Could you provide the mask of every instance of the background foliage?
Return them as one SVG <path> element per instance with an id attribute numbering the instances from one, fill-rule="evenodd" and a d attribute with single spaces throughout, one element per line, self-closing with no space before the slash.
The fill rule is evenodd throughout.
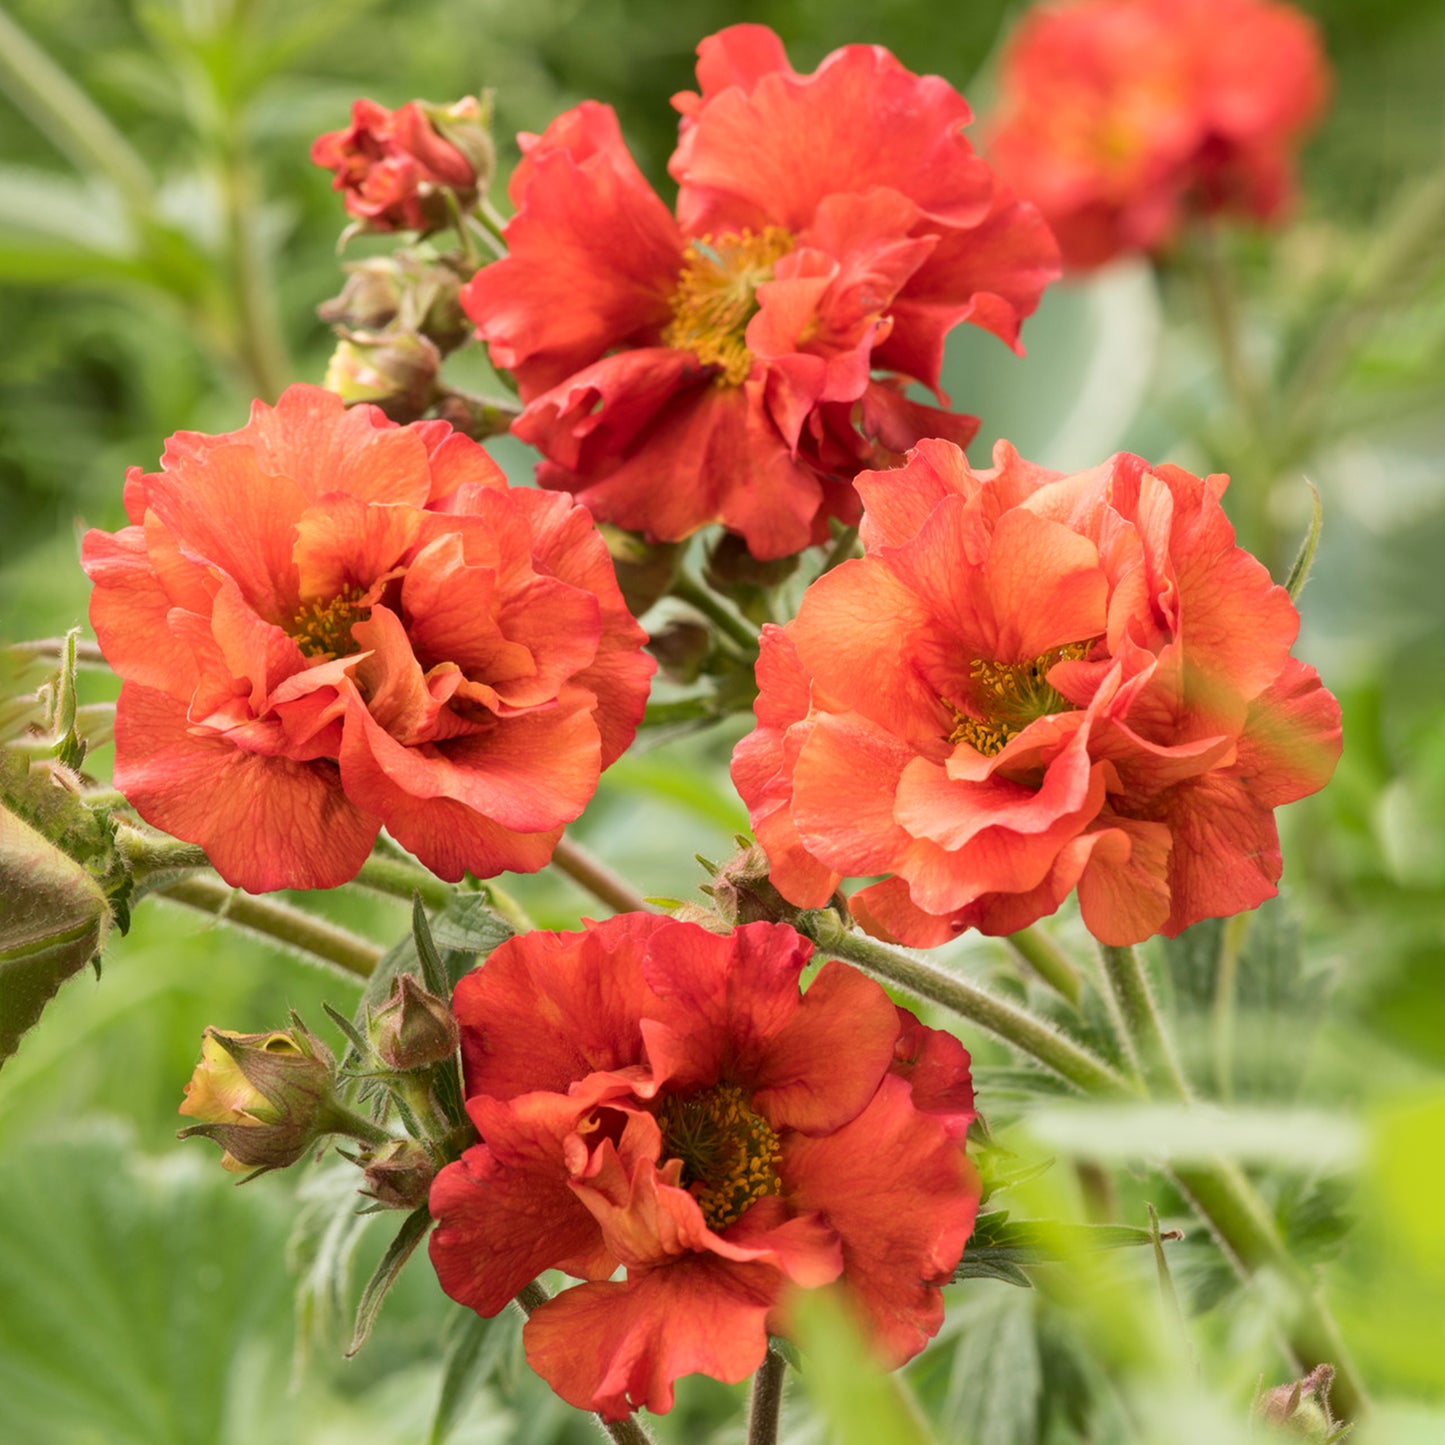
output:
<path id="1" fill-rule="evenodd" d="M 1324 496 L 1325 528 L 1299 649 L 1345 702 L 1345 756 L 1333 785 L 1286 816 L 1286 901 L 1261 911 L 1237 961 L 1238 990 L 1220 988 L 1222 925 L 1199 930 L 1155 957 L 1194 1077 L 1236 1110 L 1231 1145 L 1269 1171 L 1270 1199 L 1300 1260 L 1323 1261 L 1348 1342 L 1384 1407 L 1366 1437 L 1396 1445 L 1445 1439 L 1438 1321 L 1445 1316 L 1445 1235 L 1438 1222 L 1445 1116 L 1445 422 L 1445 173 L 1440 172 L 1445 11 L 1428 0 L 1313 0 L 1339 80 L 1333 112 L 1306 156 L 1304 203 L 1285 236 L 1231 241 L 1261 425 L 1219 384 L 1205 307 L 1187 256 L 1159 271 L 1130 265 L 1047 295 L 1020 362 L 984 336 L 959 337 L 945 375 L 957 405 L 984 418 L 974 463 L 998 435 L 1053 466 L 1088 466 L 1116 448 L 1235 474 L 1239 524 L 1280 570 L 1309 513 L 1306 475 Z M 17 0 L 0 21 L 0 641 L 55 634 L 85 617 L 78 531 L 120 525 L 124 467 L 153 465 L 171 431 L 237 427 L 252 396 L 321 376 L 331 339 L 312 308 L 337 289 L 340 204 L 306 150 L 363 93 L 389 105 L 495 87 L 505 176 L 511 135 L 590 95 L 613 103 L 644 167 L 660 185 L 675 131 L 666 95 L 691 83 L 692 47 L 703 34 L 742 18 L 775 26 L 800 70 L 850 40 L 886 43 L 912 69 L 944 73 L 985 112 L 1002 3 L 596 0 Z M 146 905 L 104 969 L 70 984 L 0 1079 L 0 1386 L 8 1438 L 41 1445 L 425 1440 L 440 1397 L 447 1440 L 547 1442 L 595 1437 L 521 1365 L 515 1320 L 484 1326 L 448 1305 L 423 1267 L 409 1273 L 359 1362 L 340 1358 L 346 1319 L 323 1284 L 295 1312 L 285 1258 L 344 1249 L 352 1229 L 327 1171 L 233 1190 L 208 1151 L 170 1138 L 202 1025 L 269 1029 L 293 1006 L 316 1027 L 323 999 L 350 1014 L 360 989 L 162 905 Z M 1238 1439 L 1255 1388 L 1287 1379 L 1264 1300 L 1239 1290 L 1207 1240 L 1191 1237 L 1165 1251 L 1189 1326 L 1163 1308 L 1148 1249 L 1032 1269 L 1033 1291 L 981 1277 L 955 1286 L 945 1338 L 908 1372 L 940 1439 L 974 1445 Z M 1162 1122 L 1020 1106 L 1027 1081 L 996 1047 L 969 1034 L 1002 1174 L 1057 1161 L 998 1197 L 1016 1217 L 1182 1219 L 1183 1203 L 1139 1159 L 1216 1145 Z M 607 774 L 579 835 L 648 893 L 687 897 L 702 878 L 689 854 L 724 855 L 747 818 L 724 778 L 740 720 L 642 749 Z M 914 1428 L 887 1387 L 842 1367 L 825 1317 L 788 1426 L 793 1441 L 909 1439 Z M 737 1438 L 735 1391 L 691 1381 L 658 1434 L 674 1441 Z M 566 927 L 588 906 L 567 882 L 545 875 L 515 885 L 541 923 Z M 954 965 L 1016 992 L 1026 988 L 1000 944 L 973 939 L 952 951 Z M 403 908 L 347 898 L 347 923 L 382 938 L 404 933 Z M 379 1228 L 358 1238 L 358 1283 L 384 1245 Z M 527 456 L 505 440 L 494 449 L 520 481 Z M 1054 933 L 1082 956 L 1087 939 L 1067 916 Z"/>

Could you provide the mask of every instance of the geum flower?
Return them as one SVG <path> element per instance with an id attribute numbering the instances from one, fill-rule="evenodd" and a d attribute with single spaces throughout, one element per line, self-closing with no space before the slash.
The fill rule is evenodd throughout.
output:
<path id="1" fill-rule="evenodd" d="M 975 472 L 950 443 L 922 442 L 902 470 L 861 476 L 865 554 L 817 580 L 786 628 L 765 628 L 758 670 L 757 729 L 738 744 L 731 769 L 778 890 L 796 906 L 822 906 L 843 878 L 888 875 L 852 896 L 852 911 L 870 933 L 923 947 L 973 926 L 993 935 L 1014 931 L 1055 910 L 1075 886 L 1086 926 L 1104 943 L 1123 945 L 1254 907 L 1275 893 L 1282 866 L 1273 809 L 1324 786 L 1340 753 L 1340 710 L 1313 670 L 1290 656 L 1299 621 L 1288 595 L 1235 540 L 1219 500 L 1227 482 L 1121 454 L 1095 469 L 1067 477 L 1030 464 L 1000 442 L 992 471 Z"/>
<path id="2" fill-rule="evenodd" d="M 1269 221 L 1292 200 L 1294 151 L 1325 105 L 1330 78 L 1315 25 L 1302 11 L 1270 0 L 1082 0 L 1076 4 L 1037 5 L 1026 14 L 1004 56 L 998 112 L 990 123 L 987 153 L 1006 181 L 1043 211 L 1072 270 L 1094 267 L 1120 254 L 1157 251 L 1172 241 L 1183 219 L 1191 213 L 1234 212 Z"/>
<path id="3" fill-rule="evenodd" d="M 829 962 L 800 997 L 799 978 L 812 946 L 783 924 L 755 923 L 726 936 L 655 915 L 622 915 L 575 934 L 526 934 L 502 944 L 456 991 L 469 1110 L 483 1140 L 442 1171 L 433 1186 L 431 1256 L 444 1291 L 484 1315 L 493 1315 L 543 1270 L 557 1268 L 585 1280 L 535 1309 L 523 1332 L 528 1361 L 566 1401 L 616 1420 L 633 1408 L 670 1409 L 675 1378 L 694 1371 L 736 1383 L 763 1362 L 769 1332 L 785 1331 L 792 1293 L 839 1279 L 880 1355 L 893 1366 L 917 1353 L 942 1323 L 942 1294 L 972 1228 L 980 1187 L 962 1146 L 974 1110 L 967 1054 L 954 1037 L 922 1026 L 873 983 L 841 963 Z"/>
<path id="4" fill-rule="evenodd" d="M 392 112 L 368 98 L 354 100 L 350 127 L 318 136 L 311 148 L 312 162 L 334 172 L 333 189 L 343 193 L 346 210 L 373 231 L 404 229 L 428 231 L 453 223 L 454 218 L 447 192 L 466 201 L 488 182 L 494 163 L 487 116 L 477 98 L 467 98 L 445 109 L 412 100 Z"/>
<path id="5" fill-rule="evenodd" d="M 104 654 L 124 682 L 117 707 L 115 784 L 149 823 L 203 847 L 228 883 L 252 890 L 335 886 L 357 873 L 382 826 L 444 879 L 538 869 L 595 790 L 599 773 L 624 751 L 643 712 L 653 662 L 640 651 L 644 636 L 623 605 L 608 555 L 588 512 L 567 498 L 511 487 L 482 448 L 440 421 L 398 427 L 369 405 L 347 411 L 335 395 L 296 385 L 273 408 L 257 401 L 247 426 L 221 437 L 181 432 L 168 441 L 160 473 L 129 472 L 124 495 L 131 526 L 86 534 L 82 560 L 95 585 L 90 616 Z"/>
<path id="6" fill-rule="evenodd" d="M 635 167 L 610 108 L 590 101 L 562 115 L 540 136 L 520 136 L 524 157 L 509 185 L 517 212 L 505 230 L 510 255 L 478 271 L 462 298 L 496 364 L 514 374 L 525 408 L 512 431 L 545 454 L 537 475 L 543 486 L 575 492 L 599 517 L 657 540 L 680 540 L 713 521 L 741 534 L 757 558 L 787 556 L 828 537 L 828 518 L 857 521 L 857 502 L 847 480 L 863 467 L 889 465 L 923 435 L 969 440 L 977 422 L 914 402 L 904 394 L 910 378 L 937 390 L 945 334 L 960 321 L 982 326 L 1016 347 L 1018 328 L 1058 270 L 1055 244 L 1033 208 L 1018 204 L 961 135 L 970 108 L 946 81 L 913 75 L 882 48 L 858 45 L 834 51 L 811 76 L 793 72 L 778 38 L 765 27 L 741 24 L 701 42 L 698 92 L 674 97 L 685 122 L 670 169 L 680 186 L 675 220 Z"/>

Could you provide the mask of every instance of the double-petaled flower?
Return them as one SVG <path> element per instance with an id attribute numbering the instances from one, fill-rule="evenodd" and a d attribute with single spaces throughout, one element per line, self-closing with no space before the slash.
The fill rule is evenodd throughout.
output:
<path id="1" fill-rule="evenodd" d="M 132 469 L 126 481 L 127 528 L 86 534 L 82 560 L 95 585 L 90 617 L 109 663 L 124 680 L 116 715 L 115 783 L 148 822 L 203 848 L 228 883 L 253 890 L 336 886 L 357 873 L 382 826 L 443 878 L 537 870 L 595 790 L 599 774 L 625 750 L 642 715 L 653 665 L 618 590 L 609 556 L 588 512 L 568 498 L 509 486 L 484 450 L 440 421 L 398 427 L 369 405 L 346 411 L 340 399 L 318 388 L 295 386 L 273 408 L 258 402 L 246 427 L 221 437 L 182 432 L 169 440 L 158 474 Z"/>
<path id="2" fill-rule="evenodd" d="M 974 473 L 957 447 L 937 440 L 920 444 L 904 469 L 860 477 L 865 553 L 814 582 L 788 626 L 764 629 L 755 730 L 738 745 L 732 771 L 779 891 L 797 906 L 820 907 L 845 877 L 889 875 L 853 895 L 851 909 L 869 931 L 921 947 L 939 943 L 966 927 L 1009 933 L 1054 910 L 1075 887 L 1086 925 L 1104 943 L 1125 944 L 1254 907 L 1273 894 L 1282 868 L 1273 809 L 1324 786 L 1340 753 L 1340 710 L 1313 670 L 1289 655 L 1300 621 L 1288 595 L 1235 540 L 1219 501 L 1226 482 L 1121 454 L 1091 471 L 1067 477 L 1030 464 L 1001 442 L 993 471 Z"/>
<path id="3" fill-rule="evenodd" d="M 785 1331 L 793 1292 L 841 1280 L 866 1331 L 890 1365 L 914 1356 L 942 1323 L 942 1294 L 972 1227 L 980 1190 L 962 1145 L 974 1111 L 967 1055 L 955 1038 L 924 1026 L 846 964 L 828 962 L 801 996 L 798 983 L 812 947 L 786 926 L 757 922 L 726 936 L 654 915 L 622 915 L 577 934 L 530 933 L 502 944 L 456 991 L 469 1110 L 483 1141 L 441 1172 L 432 1188 L 432 1259 L 446 1293 L 487 1316 L 495 1313 L 543 1270 L 557 1268 L 584 1280 L 534 1310 L 523 1333 L 529 1362 L 567 1401 L 615 1419 L 638 1407 L 667 1411 L 677 1376 L 697 1372 L 735 1383 L 762 1364 L 769 1332 Z"/>
<path id="4" fill-rule="evenodd" d="M 1170 241 L 1187 214 L 1223 211 L 1269 220 L 1292 198 L 1294 152 L 1324 106 L 1330 79 L 1317 32 L 1307 15 L 1275 0 L 1080 0 L 1036 6 L 1026 15 L 1004 58 L 999 106 L 986 149 L 1006 180 L 1043 211 L 1071 268 L 1094 267 L 1122 253 L 1156 251 Z"/>
<path id="5" fill-rule="evenodd" d="M 740 534 L 758 558 L 784 557 L 828 536 L 827 519 L 857 520 L 850 480 L 861 468 L 890 465 L 922 436 L 969 440 L 977 423 L 909 400 L 904 389 L 910 378 L 937 389 L 945 333 L 966 320 L 1015 345 L 1019 326 L 1057 272 L 1057 249 L 1035 210 L 1015 201 L 960 133 L 971 114 L 964 99 L 939 77 L 915 76 L 882 48 L 855 44 L 832 53 L 811 76 L 793 71 L 776 34 L 744 24 L 709 38 L 699 47 L 699 92 L 675 96 L 683 131 L 669 169 L 681 187 L 674 218 L 627 154 L 612 110 L 590 101 L 559 117 L 541 136 L 521 136 L 524 157 L 509 185 L 517 213 L 505 230 L 510 255 L 480 270 L 462 297 L 497 365 L 513 373 L 526 406 L 512 430 L 545 454 L 537 476 L 544 486 L 573 491 L 601 518 L 659 540 L 678 540 L 715 521 Z"/>

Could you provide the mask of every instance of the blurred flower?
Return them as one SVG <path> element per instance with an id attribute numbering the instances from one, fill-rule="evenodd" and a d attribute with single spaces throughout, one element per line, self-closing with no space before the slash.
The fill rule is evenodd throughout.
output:
<path id="1" fill-rule="evenodd" d="M 449 190 L 466 202 L 488 184 L 493 164 L 487 109 L 471 96 L 449 107 L 433 107 L 414 100 L 391 112 L 367 98 L 354 101 L 350 128 L 320 135 L 311 148 L 312 162 L 335 173 L 333 188 L 344 193 L 346 210 L 376 232 L 398 229 L 429 231 L 451 223 L 452 217 L 445 195 Z"/>
<path id="2" fill-rule="evenodd" d="M 1027 13 L 1004 58 L 1001 96 L 988 150 L 1001 175 L 1022 195 L 1038 205 L 1054 230 L 1070 268 L 1094 267 L 1122 253 L 1156 251 L 1168 243 L 1190 211 L 1240 213 L 1268 221 L 1292 199 L 1294 151 L 1325 105 L 1330 79 L 1314 23 L 1300 11 L 1272 0 L 1081 0 L 1075 4 L 1041 5 Z"/>
<path id="3" fill-rule="evenodd" d="M 484 1315 L 493 1315 L 543 1270 L 554 1267 L 585 1279 L 535 1310 L 523 1333 L 529 1362 L 566 1401 L 616 1420 L 636 1407 L 668 1411 L 676 1377 L 694 1371 L 735 1383 L 763 1362 L 768 1333 L 786 1329 L 791 1293 L 842 1278 L 878 1352 L 893 1366 L 915 1355 L 942 1323 L 942 1294 L 973 1224 L 980 1188 L 962 1146 L 974 1110 L 967 1055 L 954 1037 L 923 1027 L 860 973 L 830 961 L 800 997 L 797 984 L 812 947 L 788 927 L 760 922 L 725 936 L 655 915 L 622 915 L 574 934 L 532 933 L 507 941 L 455 993 L 471 1114 L 484 1140 L 442 1171 L 433 1187 L 431 1256 L 444 1290 Z"/>
<path id="4" fill-rule="evenodd" d="M 302 1029 L 246 1034 L 212 1028 L 204 1030 L 201 1060 L 185 1088 L 185 1098 L 178 1112 L 202 1121 L 181 1131 L 179 1137 L 198 1135 L 213 1139 L 225 1150 L 222 1164 L 227 1171 L 243 1173 L 256 1168 L 282 1168 L 296 1162 L 324 1135 L 335 1130 L 342 1118 L 331 1093 L 335 1062 L 326 1045 Z"/>
<path id="5" fill-rule="evenodd" d="M 764 629 L 756 729 L 737 746 L 732 771 L 781 893 L 798 906 L 822 906 L 844 876 L 893 875 L 856 893 L 851 908 L 870 933 L 925 947 L 972 925 L 992 935 L 1013 932 L 1055 909 L 1076 885 L 1085 923 L 1104 943 L 1125 944 L 1253 907 L 1274 894 L 1282 866 L 1272 809 L 1323 787 L 1340 752 L 1339 707 L 1313 670 L 1289 656 L 1299 619 L 1287 593 L 1235 541 L 1219 501 L 1228 478 L 1200 478 L 1126 454 L 1072 477 L 1036 468 L 1000 442 L 992 471 L 974 473 L 957 447 L 925 441 L 902 470 L 860 477 L 865 553 L 812 584 L 793 623 Z"/>
<path id="6" fill-rule="evenodd" d="M 923 435 L 968 440 L 977 423 L 906 399 L 910 378 L 937 390 L 944 335 L 967 320 L 1016 345 L 1018 327 L 1057 272 L 1057 250 L 1034 209 L 1017 203 L 960 133 L 971 114 L 962 97 L 938 77 L 915 77 L 882 48 L 858 45 L 837 50 L 810 76 L 794 73 L 777 37 L 765 27 L 742 24 L 709 38 L 699 47 L 699 93 L 679 95 L 684 133 L 669 168 L 681 185 L 675 220 L 636 169 L 609 108 L 590 101 L 558 117 L 541 136 L 520 136 L 524 156 L 509 185 L 518 212 L 506 228 L 509 256 L 482 269 L 462 294 L 497 365 L 514 374 L 527 407 L 512 430 L 546 455 L 537 475 L 543 486 L 576 492 L 599 517 L 659 540 L 680 540 L 713 521 L 740 533 L 758 558 L 781 557 L 828 538 L 828 517 L 856 520 L 857 502 L 847 480 L 862 467 L 888 465 Z"/>
<path id="7" fill-rule="evenodd" d="M 484 450 L 439 421 L 397 427 L 365 404 L 348 411 L 331 392 L 297 385 L 273 407 L 257 402 L 246 427 L 219 437 L 184 432 L 170 439 L 158 474 L 132 469 L 125 484 L 130 527 L 86 534 L 82 560 L 95 585 L 90 616 L 107 659 L 125 681 L 117 708 L 115 782 L 149 823 L 203 847 L 226 881 L 251 890 L 336 886 L 356 874 L 382 825 L 442 878 L 537 870 L 630 740 L 644 708 L 653 663 L 616 587 L 606 549 L 586 511 L 566 498 L 508 485 Z"/>

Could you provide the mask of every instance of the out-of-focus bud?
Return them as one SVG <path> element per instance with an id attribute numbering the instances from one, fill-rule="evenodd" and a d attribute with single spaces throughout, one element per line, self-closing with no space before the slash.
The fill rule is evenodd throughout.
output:
<path id="1" fill-rule="evenodd" d="M 112 918 L 105 891 L 94 875 L 0 802 L 0 953 L 0 1063 L 14 1051 L 22 1034 L 34 1023 L 59 986 L 99 953 Z"/>
<path id="2" fill-rule="evenodd" d="M 773 620 L 766 595 L 787 580 L 798 567 L 799 558 L 795 555 L 762 562 L 752 556 L 743 538 L 735 533 L 723 532 L 709 553 L 704 570 L 704 579 L 712 589 L 732 599 L 745 614 L 760 623 Z"/>
<path id="3" fill-rule="evenodd" d="M 1333 1365 L 1322 1363 L 1301 1379 L 1271 1389 L 1258 1398 L 1255 1410 L 1262 1419 L 1313 1445 L 1326 1445 L 1339 1437 L 1337 1433 L 1341 1427 L 1332 1419 L 1328 1406 L 1329 1391 L 1334 1379 Z"/>
<path id="4" fill-rule="evenodd" d="M 447 1003 L 428 991 L 410 974 L 402 974 L 393 979 L 392 992 L 386 1002 L 369 1017 L 369 1037 L 376 1054 L 387 1067 L 398 1072 L 408 1072 L 429 1067 L 451 1058 L 459 1046 L 459 1028 Z"/>
<path id="5" fill-rule="evenodd" d="M 711 630 L 704 624 L 686 619 L 673 619 L 650 635 L 647 648 L 657 659 L 663 672 L 669 680 L 684 685 L 692 683 L 702 673 L 712 642 Z"/>
<path id="6" fill-rule="evenodd" d="M 178 1138 L 199 1135 L 213 1139 L 224 1149 L 223 1167 L 232 1172 L 281 1168 L 298 1161 L 325 1133 L 344 1132 L 348 1116 L 335 1101 L 333 1090 L 335 1060 L 323 1043 L 298 1026 L 288 1030 L 246 1034 L 208 1027 L 203 1035 L 201 1060 L 187 1086 L 179 1112 L 202 1122 L 179 1131 Z"/>
<path id="7" fill-rule="evenodd" d="M 613 560 L 619 586 L 629 609 L 635 617 L 640 617 L 669 590 L 677 574 L 683 543 L 648 543 L 636 534 L 607 523 L 599 523 L 598 527 Z"/>
<path id="8" fill-rule="evenodd" d="M 719 867 L 711 886 L 712 895 L 719 914 L 730 924 L 739 926 L 761 921 L 794 923 L 799 910 L 782 896 L 770 882 L 768 856 L 758 845 L 748 845 Z"/>
<path id="9" fill-rule="evenodd" d="M 362 1191 L 388 1208 L 412 1210 L 427 1199 L 431 1183 L 437 1171 L 435 1163 L 422 1145 L 411 1139 L 395 1139 L 368 1156 L 364 1169 L 366 1188 Z"/>
<path id="10" fill-rule="evenodd" d="M 490 93 L 485 92 L 480 96 L 469 96 L 446 107 L 419 102 L 419 107 L 443 141 L 455 148 L 467 160 L 472 172 L 472 189 L 484 195 L 495 172 L 496 151 L 491 132 L 493 107 Z"/>
<path id="11" fill-rule="evenodd" d="M 347 280 L 340 294 L 317 307 L 318 315 L 342 331 L 380 332 L 392 327 L 418 333 L 432 342 L 444 356 L 468 340 L 474 328 L 459 304 L 459 290 L 464 278 L 449 265 L 409 250 L 346 264 Z"/>
<path id="12" fill-rule="evenodd" d="M 350 332 L 343 334 L 328 365 L 323 385 L 350 405 L 365 401 L 377 405 L 389 418 L 403 424 L 419 420 L 433 400 L 441 358 L 436 346 L 424 337 L 400 329 L 378 332 Z"/>

